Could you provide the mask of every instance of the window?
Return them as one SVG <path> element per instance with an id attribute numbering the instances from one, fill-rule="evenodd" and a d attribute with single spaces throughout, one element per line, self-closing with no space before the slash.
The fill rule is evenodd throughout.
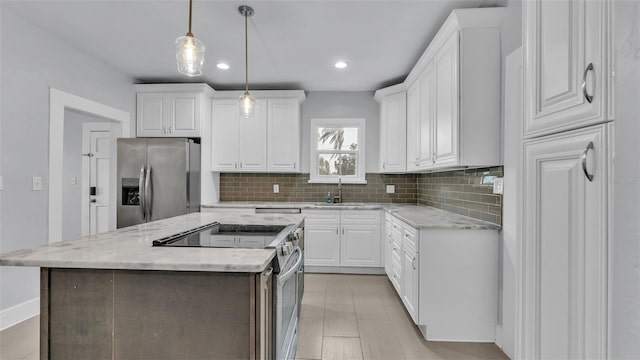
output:
<path id="1" fill-rule="evenodd" d="M 365 145 L 364 140 L 365 136 L 365 119 L 311 119 L 310 154 L 310 183 L 337 183 L 339 179 L 344 183 L 366 183 L 365 176 Z"/>

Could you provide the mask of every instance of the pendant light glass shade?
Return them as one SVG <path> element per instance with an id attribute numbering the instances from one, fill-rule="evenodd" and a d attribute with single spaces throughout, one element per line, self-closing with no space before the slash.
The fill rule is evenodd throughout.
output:
<path id="1" fill-rule="evenodd" d="M 192 35 L 185 35 L 176 39 L 176 57 L 178 72 L 184 75 L 193 77 L 202 75 L 202 70 L 205 58 L 205 47 L 202 41 L 201 41 Z"/>
<path id="2" fill-rule="evenodd" d="M 255 101 L 250 95 L 248 92 L 245 92 L 240 98 L 239 100 L 240 104 L 239 108 L 241 117 L 246 118 L 252 117 L 254 112 L 255 106 Z"/>
<path id="3" fill-rule="evenodd" d="M 248 17 L 253 15 L 254 11 L 251 7 L 245 5 L 241 5 L 238 9 L 240 13 L 244 18 L 245 22 L 245 89 L 244 94 L 240 97 L 239 102 L 239 106 L 240 116 L 244 118 L 248 118 L 253 116 L 255 105 L 255 101 L 250 95 L 248 88 L 248 36 L 247 23 Z"/>
<path id="4" fill-rule="evenodd" d="M 189 0 L 189 12 L 188 31 L 185 36 L 182 36 L 176 39 L 176 57 L 178 72 L 184 75 L 192 77 L 202 75 L 202 69 L 204 64 L 205 48 L 203 42 L 196 38 L 191 31 L 192 27 L 192 6 L 193 0 Z"/>

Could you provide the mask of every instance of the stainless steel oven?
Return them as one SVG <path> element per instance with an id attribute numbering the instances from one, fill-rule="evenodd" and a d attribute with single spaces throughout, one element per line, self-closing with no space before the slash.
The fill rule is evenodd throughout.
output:
<path id="1" fill-rule="evenodd" d="M 275 320 L 276 353 L 275 359 L 282 360 L 294 359 L 297 346 L 297 334 L 300 302 L 299 293 L 300 284 L 298 274 L 303 258 L 301 249 L 296 246 L 293 250 L 288 262 L 279 274 L 275 274 L 274 300 Z"/>
<path id="2" fill-rule="evenodd" d="M 298 323 L 303 287 L 303 253 L 302 249 L 304 229 L 293 224 L 283 226 L 222 224 L 213 223 L 187 232 L 170 236 L 153 242 L 153 246 L 180 247 L 214 247 L 259 248 L 274 249 L 276 254 L 273 264 L 274 283 L 273 294 L 273 318 L 275 322 L 273 326 L 274 334 L 273 359 L 284 360 L 294 359 L 297 347 L 297 339 Z"/>

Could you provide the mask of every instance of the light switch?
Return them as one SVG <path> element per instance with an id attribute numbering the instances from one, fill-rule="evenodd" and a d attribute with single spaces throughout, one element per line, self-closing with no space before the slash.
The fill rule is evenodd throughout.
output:
<path id="1" fill-rule="evenodd" d="M 273 193 L 279 193 L 279 184 L 274 184 L 273 187 Z"/>
<path id="2" fill-rule="evenodd" d="M 386 193 L 395 193 L 395 185 L 386 185 Z"/>
<path id="3" fill-rule="evenodd" d="M 35 191 L 41 191 L 42 189 L 42 177 L 35 176 L 33 177 L 32 178 L 32 190 Z"/>
<path id="4" fill-rule="evenodd" d="M 503 194 L 504 186 L 504 179 L 502 178 L 495 178 L 493 184 L 493 193 L 496 194 Z"/>

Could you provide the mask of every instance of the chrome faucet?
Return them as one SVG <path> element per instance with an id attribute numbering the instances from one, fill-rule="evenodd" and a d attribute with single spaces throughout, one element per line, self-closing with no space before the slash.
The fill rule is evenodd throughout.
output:
<path id="1" fill-rule="evenodd" d="M 333 201 L 335 203 L 342 203 L 342 187 L 341 178 L 339 175 L 338 182 L 338 195 L 334 196 Z"/>

